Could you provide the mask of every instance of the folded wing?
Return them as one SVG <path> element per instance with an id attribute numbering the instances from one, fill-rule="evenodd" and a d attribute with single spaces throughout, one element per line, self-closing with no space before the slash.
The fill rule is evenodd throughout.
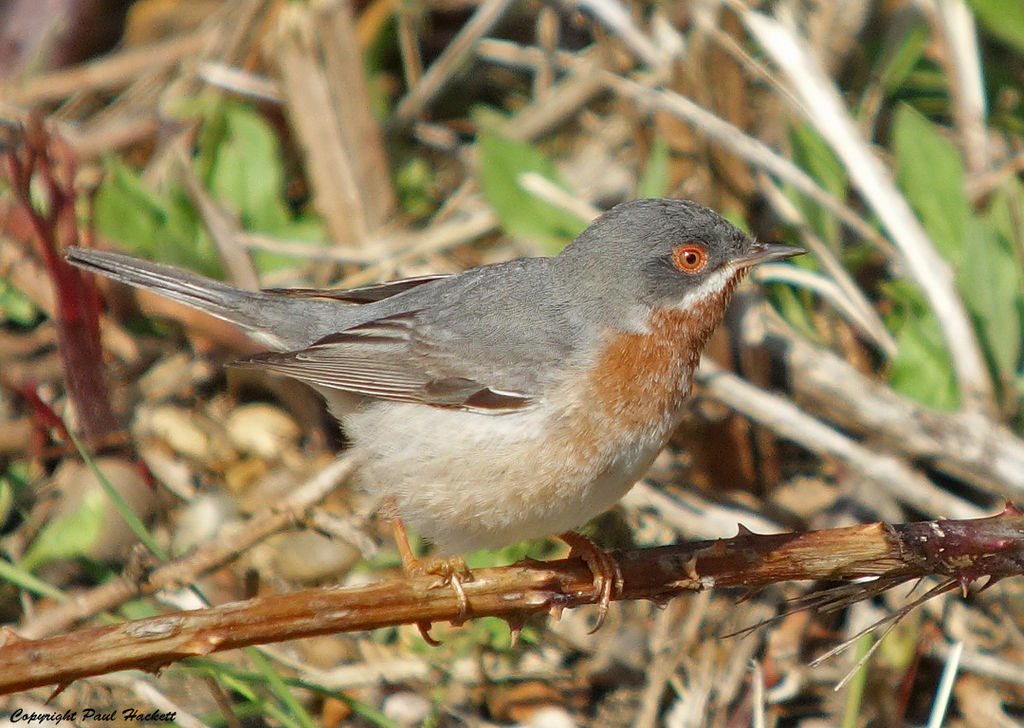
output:
<path id="1" fill-rule="evenodd" d="M 416 325 L 417 311 L 405 312 L 373 320 L 324 337 L 308 347 L 296 351 L 260 353 L 237 362 L 237 366 L 261 369 L 285 375 L 320 386 L 376 398 L 419 403 L 440 407 L 465 409 L 495 414 L 517 410 L 528 406 L 534 401 L 529 392 L 497 386 L 471 375 L 458 358 L 420 336 Z"/>

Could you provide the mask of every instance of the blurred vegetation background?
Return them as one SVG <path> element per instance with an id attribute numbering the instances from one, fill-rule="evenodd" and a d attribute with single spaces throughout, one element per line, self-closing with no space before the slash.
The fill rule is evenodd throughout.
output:
<path id="1" fill-rule="evenodd" d="M 272 504 L 331 458 L 344 443 L 314 396 L 300 387 L 221 368 L 252 343 L 170 304 L 102 285 L 104 358 L 61 352 L 62 279 L 47 254 L 70 242 L 113 247 L 247 285 L 343 287 L 559 250 L 601 210 L 639 196 L 695 198 L 757 235 L 806 246 L 813 254 L 757 272 L 708 354 L 730 376 L 706 376 L 677 439 L 620 507 L 590 531 L 607 546 L 733 535 L 738 521 L 756 530 L 806 530 L 865 521 L 977 516 L 1024 497 L 1024 5 L 1017 0 L 780 3 L 460 0 L 285 3 L 275 0 L 10 1 L 0 6 L 0 115 L 4 123 L 0 216 L 0 534 L 3 620 L 39 635 L 73 628 L 74 620 L 39 627 L 49 609 L 146 565 L 131 548 L 141 527 L 172 558 Z M 786 614 L 786 602 L 809 588 L 798 584 L 750 595 L 708 593 L 666 605 L 620 604 L 601 633 L 587 635 L 588 610 L 529 625 L 514 648 L 503 623 L 481 620 L 443 632 L 443 647 L 426 648 L 414 629 L 321 638 L 172 666 L 156 679 L 129 674 L 75 683 L 53 705 L 169 705 L 203 723 L 312 725 L 879 726 L 899 725 L 1008 726 L 1024 724 L 1024 619 L 1020 585 L 1006 581 L 982 593 L 939 597 L 902 620 L 862 668 L 855 663 L 877 636 L 813 668 L 808 662 L 905 603 L 905 592 L 826 614 Z M 311 527 L 278 533 L 196 584 L 215 603 L 307 584 L 354 583 L 397 562 L 368 496 L 341 489 L 324 503 Z M 64 390 L 68 366 L 102 370 L 115 426 L 89 428 L 90 410 Z M 163 589 L 157 597 L 124 603 L 106 615 L 127 618 L 197 605 L 188 590 Z M 120 505 L 114 506 L 69 442 L 69 431 L 85 431 Z M 556 553 L 553 544 L 531 544 L 469 558 L 475 566 Z M 4 710 L 39 704 L 43 693 L 7 697 Z M 944 669 L 955 675 L 949 707 L 938 686 Z M 724 636 L 775 616 L 778 620 L 741 638 Z M 857 674 L 840 692 L 830 690 L 850 670 Z M 133 531 L 122 516 L 126 507 L 139 518 Z"/>

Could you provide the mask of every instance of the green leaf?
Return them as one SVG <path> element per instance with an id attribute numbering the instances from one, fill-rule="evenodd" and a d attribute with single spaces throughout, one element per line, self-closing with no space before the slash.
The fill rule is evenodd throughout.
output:
<path id="1" fill-rule="evenodd" d="M 240 216 L 243 224 L 247 228 L 273 234 L 286 229 L 290 216 L 282 200 L 283 172 L 281 152 L 275 133 L 267 122 L 251 110 L 239 104 L 223 104 L 223 134 L 216 145 L 208 152 L 212 157 L 208 185 L 215 198 L 231 205 Z"/>
<path id="2" fill-rule="evenodd" d="M 983 344 L 1001 381 L 1005 383 L 1011 382 L 1020 365 L 1024 343 L 1024 281 L 1021 276 L 1021 263 L 1014 251 L 1015 227 L 1013 210 L 1024 210 L 1024 196 L 1020 183 L 1015 181 L 995 195 L 984 217 L 974 221 L 969 227 L 969 252 L 957 274 L 958 287 L 970 311 L 976 320 Z"/>
<path id="3" fill-rule="evenodd" d="M 169 186 L 164 198 L 167 217 L 166 226 L 157 233 L 157 241 L 153 255 L 154 259 L 187 268 L 214 278 L 222 278 L 224 272 L 213 244 L 205 230 L 187 194 L 181 184 L 175 180 Z"/>
<path id="4" fill-rule="evenodd" d="M 82 556 L 97 541 L 103 532 L 106 498 L 102 490 L 98 488 L 90 488 L 86 492 L 78 509 L 73 512 L 49 522 L 41 530 L 18 565 L 23 570 L 33 573 L 39 566 L 54 560 Z"/>
<path id="5" fill-rule="evenodd" d="M 918 65 L 923 57 L 931 34 L 926 23 L 922 22 L 911 27 L 889 53 L 884 66 L 879 75 L 882 86 L 890 93 L 897 91 L 903 84 Z"/>
<path id="6" fill-rule="evenodd" d="M 769 300 L 779 314 L 791 325 L 807 338 L 813 341 L 820 341 L 821 336 L 816 327 L 813 317 L 814 308 L 812 296 L 809 292 L 799 290 L 789 285 L 777 283 L 768 285 L 767 289 Z"/>
<path id="7" fill-rule="evenodd" d="M 836 199 L 845 199 L 849 189 L 848 176 L 845 168 L 821 136 L 810 125 L 800 124 L 791 128 L 790 135 L 794 161 Z M 808 200 L 802 195 L 794 193 L 790 196 L 798 206 L 805 218 L 822 239 L 836 246 L 840 243 L 841 227 L 833 214 L 829 212 L 816 202 Z"/>
<path id="8" fill-rule="evenodd" d="M 535 197 L 520 186 L 519 177 L 526 172 L 537 173 L 566 190 L 552 163 L 538 151 L 529 145 L 484 132 L 479 137 L 480 177 L 483 193 L 494 209 L 506 231 L 510 234 L 543 242 L 556 251 L 583 230 L 586 224 L 581 218 Z"/>
<path id="9" fill-rule="evenodd" d="M 179 183 L 172 182 L 162 191 L 151 190 L 139 175 L 112 156 L 105 161 L 106 175 L 96 195 L 95 218 L 96 228 L 101 235 L 117 241 L 120 246 L 129 252 L 159 261 L 181 266 L 216 277 L 223 274 L 207 235 L 201 230 L 196 214 Z"/>
<path id="10" fill-rule="evenodd" d="M 108 157 L 105 161 L 105 176 L 95 198 L 95 223 L 97 231 L 102 235 L 117 241 L 129 251 L 153 256 L 157 232 L 166 224 L 168 216 L 165 205 L 141 180 L 135 173 L 114 157 Z"/>
<path id="11" fill-rule="evenodd" d="M 877 639 L 876 635 L 872 633 L 862 635 L 856 640 L 854 657 L 856 668 L 846 689 L 845 704 L 840 728 L 854 728 L 864 722 L 864 715 L 866 687 L 870 670 L 870 663 L 866 662 Z"/>
<path id="12" fill-rule="evenodd" d="M 643 173 L 637 189 L 637 197 L 642 198 L 651 198 L 662 197 L 667 193 L 669 184 L 669 171 L 670 151 L 669 146 L 665 139 L 660 136 L 654 139 Z"/>
<path id="13" fill-rule="evenodd" d="M 217 201 L 233 209 L 244 228 L 293 241 L 323 242 L 325 236 L 322 221 L 313 216 L 295 216 L 285 197 L 282 152 L 275 130 L 258 112 L 238 102 L 193 98 L 178 103 L 178 112 L 184 118 L 201 120 L 193 163 L 197 175 Z M 114 159 L 107 162 L 107 174 L 97 196 L 97 229 L 101 234 L 118 241 L 126 250 L 159 261 L 175 264 L 219 279 L 223 274 L 216 252 L 181 184 L 173 179 L 161 190 L 151 190 L 137 174 Z M 294 257 L 261 251 L 253 259 L 263 271 L 294 264 Z"/>
<path id="14" fill-rule="evenodd" d="M 908 107 L 902 107 L 896 115 L 894 138 L 900 183 L 937 248 L 955 266 L 957 287 L 975 322 L 981 342 L 995 371 L 1003 383 L 1011 381 L 1020 363 L 1022 343 L 1022 291 L 1021 268 L 1015 252 L 1015 230 L 1008 195 L 1015 195 L 1014 206 L 1022 206 L 1020 186 L 995 196 L 987 216 L 976 215 L 965 192 L 965 172 L 959 152 L 953 144 L 941 136 L 935 126 Z M 923 356 L 926 348 L 920 335 L 907 342 L 911 350 Z"/>
<path id="15" fill-rule="evenodd" d="M 1012 46 L 1019 52 L 1024 52 L 1024 4 L 1019 0 L 968 0 L 982 26 L 995 37 Z"/>
<path id="16" fill-rule="evenodd" d="M 959 392 L 939 323 L 926 305 L 919 291 L 904 281 L 892 281 L 883 286 L 888 299 L 894 304 L 894 311 L 889 317 L 890 328 L 894 330 L 898 353 L 890 362 L 889 374 L 891 387 L 923 404 L 948 411 L 955 410 L 959 405 Z"/>
<path id="17" fill-rule="evenodd" d="M 321 219 L 313 216 L 295 216 L 285 198 L 285 175 L 282 149 L 275 129 L 256 111 L 242 103 L 221 101 L 213 104 L 196 103 L 192 109 L 204 118 L 195 164 L 198 173 L 217 201 L 230 207 L 238 216 L 243 228 L 295 242 L 321 243 L 325 238 L 325 229 Z M 294 265 L 294 256 L 258 251 L 253 258 L 258 268 L 264 272 Z"/>
<path id="18" fill-rule="evenodd" d="M 0 278 L 0 322 L 11 322 L 20 326 L 31 326 L 39 317 L 39 311 L 25 295 L 11 285 L 6 279 Z"/>
<path id="19" fill-rule="evenodd" d="M 434 191 L 437 187 L 436 174 L 426 159 L 417 156 L 408 160 L 397 169 L 395 176 L 395 186 L 399 201 L 399 205 L 403 212 L 417 219 L 427 219 L 437 207 L 438 203 L 434 196 Z"/>
<path id="20" fill-rule="evenodd" d="M 894 127 L 894 149 L 897 160 L 897 174 L 900 185 L 938 250 L 955 266 L 963 261 L 968 220 L 971 214 L 969 202 L 965 190 L 965 171 L 959 152 L 953 144 L 939 134 L 937 128 L 910 106 L 902 105 L 897 112 Z"/>
<path id="21" fill-rule="evenodd" d="M 11 513 L 14 502 L 14 486 L 4 477 L 0 476 L 0 530 L 5 526 Z"/>
<path id="22" fill-rule="evenodd" d="M 5 559 L 0 558 L 0 583 L 8 583 L 19 588 L 62 603 L 69 601 L 69 597 L 59 589 L 33 575 L 27 570 L 20 566 L 16 566 Z"/>
<path id="23" fill-rule="evenodd" d="M 790 136 L 794 149 L 793 154 L 794 160 L 824 188 L 835 196 L 842 198 L 848 188 L 848 175 L 845 168 L 832 151 L 828 144 L 813 128 L 806 124 L 800 124 L 791 128 Z"/>

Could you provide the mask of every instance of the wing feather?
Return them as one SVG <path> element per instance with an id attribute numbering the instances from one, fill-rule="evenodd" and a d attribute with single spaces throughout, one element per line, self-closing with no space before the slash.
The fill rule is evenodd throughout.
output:
<path id="1" fill-rule="evenodd" d="M 447 274 L 434 274 L 408 278 L 350 289 L 323 289 L 305 288 L 267 289 L 265 292 L 283 296 L 311 298 L 321 298 L 341 301 L 349 303 L 364 304 L 372 303 L 389 298 L 426 283 L 449 277 Z"/>
<path id="2" fill-rule="evenodd" d="M 338 333 L 330 334 L 302 350 L 256 354 L 236 362 L 236 366 L 260 369 L 289 376 L 320 386 L 342 390 L 370 397 L 491 413 L 509 412 L 528 406 L 535 400 L 529 393 L 505 388 L 483 382 L 467 374 L 461 361 L 438 350 L 429 343 L 416 336 L 416 311 L 405 312 L 356 325 Z"/>

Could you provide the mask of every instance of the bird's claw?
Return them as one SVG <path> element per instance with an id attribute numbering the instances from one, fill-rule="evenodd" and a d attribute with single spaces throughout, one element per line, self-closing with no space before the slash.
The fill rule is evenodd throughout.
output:
<path id="1" fill-rule="evenodd" d="M 470 608 L 463 582 L 472 581 L 473 577 L 471 572 L 463 559 L 458 556 L 445 559 L 418 559 L 413 553 L 409 543 L 408 536 L 404 523 L 398 516 L 392 514 L 391 522 L 395 540 L 401 557 L 403 572 L 410 577 L 434 575 L 441 577 L 430 585 L 431 589 L 450 585 L 455 594 L 458 602 L 458 615 L 450 622 L 457 626 L 463 624 L 470 616 Z M 425 641 L 434 646 L 441 644 L 429 636 L 430 622 L 417 624 Z"/>
<path id="2" fill-rule="evenodd" d="M 575 532 L 568 532 L 560 535 L 559 539 L 566 543 L 570 548 L 570 558 L 578 557 L 584 561 L 590 569 L 594 577 L 594 585 L 598 595 L 598 613 L 596 622 L 590 633 L 592 634 L 599 630 L 605 621 L 614 592 L 621 579 L 616 561 L 610 554 L 603 550 L 587 537 Z"/>

